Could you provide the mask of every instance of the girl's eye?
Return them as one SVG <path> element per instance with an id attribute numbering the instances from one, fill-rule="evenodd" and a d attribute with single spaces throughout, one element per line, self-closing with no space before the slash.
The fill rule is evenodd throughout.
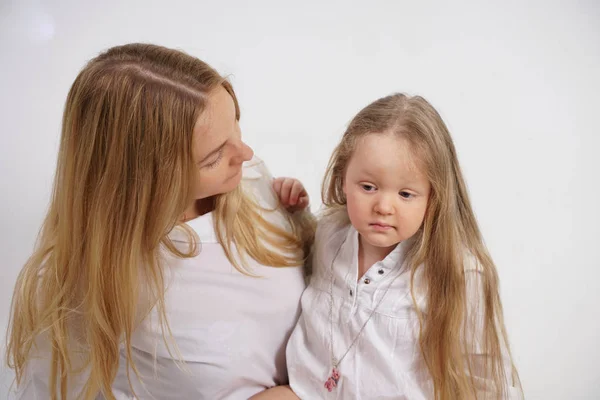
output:
<path id="1" fill-rule="evenodd" d="M 223 156 L 223 149 L 221 149 L 218 154 L 217 158 L 212 162 L 208 164 L 205 165 L 205 168 L 212 169 L 216 167 L 217 167 Z"/>
<path id="2" fill-rule="evenodd" d="M 403 198 L 408 199 L 413 197 L 413 194 L 410 193 L 405 191 L 402 191 L 398 194 Z"/>
<path id="3" fill-rule="evenodd" d="M 373 185 L 365 184 L 361 184 L 362 189 L 366 191 L 367 192 L 371 192 L 375 191 L 375 187 Z"/>

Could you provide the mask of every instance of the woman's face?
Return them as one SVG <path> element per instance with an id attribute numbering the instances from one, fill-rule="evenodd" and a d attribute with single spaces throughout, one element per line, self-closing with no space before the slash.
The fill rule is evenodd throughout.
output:
<path id="1" fill-rule="evenodd" d="M 192 193 L 195 199 L 201 199 L 231 191 L 237 187 L 242 177 L 242 163 L 249 160 L 253 157 L 253 151 L 241 139 L 241 133 L 236 116 L 236 110 L 234 102 L 230 95 L 222 86 L 210 93 L 207 107 L 197 121 L 194 128 L 192 143 L 192 152 L 197 168 L 192 187 Z"/>

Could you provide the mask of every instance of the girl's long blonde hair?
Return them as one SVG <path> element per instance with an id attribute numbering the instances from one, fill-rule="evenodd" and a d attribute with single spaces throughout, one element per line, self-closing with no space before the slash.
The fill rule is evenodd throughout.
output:
<path id="1" fill-rule="evenodd" d="M 192 134 L 195 123 L 205 108 L 209 94 L 218 87 L 223 86 L 234 99 L 239 120 L 239 109 L 234 91 L 229 83 L 207 64 L 182 52 L 154 45 L 131 44 L 112 48 L 90 61 L 78 75 L 69 92 L 64 111 L 60 148 L 51 202 L 34 251 L 19 275 L 14 292 L 7 342 L 7 364 L 15 369 L 17 386 L 21 383 L 37 342 L 41 338 L 50 344 L 50 369 L 49 386 L 52 399 L 67 398 L 70 378 L 85 370 L 86 377 L 80 397 L 91 400 L 100 392 L 108 399 L 115 399 L 110 388 L 118 369 L 120 345 L 124 342 L 127 362 L 136 371 L 131 352 L 132 333 L 140 317 L 156 305 L 165 332 L 169 332 L 164 305 L 165 284 L 161 260 L 166 250 L 179 257 L 192 257 L 197 254 L 196 241 L 191 236 L 189 249 L 180 250 L 168 237 L 191 202 L 190 182 L 195 165 L 191 155 Z M 291 220 L 291 234 L 262 218 L 263 210 L 239 187 L 232 192 L 217 197 L 214 222 L 217 235 L 227 256 L 240 271 L 247 272 L 234 253 L 233 243 L 243 262 L 248 255 L 261 264 L 275 266 L 301 265 L 304 259 L 303 248 L 312 236 L 312 225 Z M 141 294 L 149 294 L 150 302 L 144 305 L 139 302 Z"/>
<path id="2" fill-rule="evenodd" d="M 483 391 L 492 392 L 499 398 L 505 398 L 508 381 L 521 389 L 516 370 L 510 361 L 513 376 L 507 378 L 503 364 L 503 350 L 511 359 L 503 318 L 496 268 L 485 246 L 471 206 L 453 142 L 446 126 L 437 111 L 422 97 L 395 94 L 377 100 L 360 111 L 352 120 L 330 159 L 322 189 L 322 197 L 329 213 L 345 209 L 346 200 L 343 190 L 345 171 L 358 139 L 369 134 L 386 134 L 390 132 L 407 139 L 421 162 L 431 184 L 431 192 L 424 222 L 407 254 L 407 262 L 411 269 L 411 292 L 421 325 L 419 337 L 420 348 L 433 383 L 436 400 L 475 399 L 477 384 L 472 376 L 475 369 L 482 370 L 482 375 L 493 383 Z M 475 257 L 481 283 L 481 303 L 475 307 L 467 302 L 467 283 L 465 277 L 465 263 L 469 263 L 468 257 Z M 415 275 L 421 272 L 426 290 L 426 312 L 419 311 L 415 295 Z M 464 355 L 473 352 L 477 342 L 482 348 L 477 352 L 486 355 L 484 361 L 476 361 Z M 483 314 L 483 321 L 479 323 L 474 315 L 477 311 Z M 478 332 L 481 337 L 474 338 L 470 333 Z"/>

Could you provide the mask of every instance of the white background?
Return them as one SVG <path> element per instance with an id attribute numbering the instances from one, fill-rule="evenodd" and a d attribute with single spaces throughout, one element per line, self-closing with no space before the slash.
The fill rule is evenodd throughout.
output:
<path id="1" fill-rule="evenodd" d="M 507 325 L 527 399 L 600 399 L 600 337 L 599 175 L 600 39 L 600 4 L 597 0 L 553 2 L 426 3 L 421 1 L 162 1 L 0 0 L 0 256 L 0 329 L 6 326 L 12 289 L 18 271 L 30 253 L 48 203 L 57 152 L 62 109 L 70 85 L 85 62 L 107 47 L 133 41 L 152 42 L 184 50 L 206 61 L 231 78 L 240 99 L 244 137 L 275 175 L 300 177 L 309 190 L 314 206 L 320 205 L 319 188 L 326 163 L 346 124 L 359 109 L 376 98 L 398 91 L 424 95 L 439 110 L 453 134 L 482 230 L 499 269 Z M 13 375 L 3 367 L 0 371 L 0 399 L 5 397 Z"/>

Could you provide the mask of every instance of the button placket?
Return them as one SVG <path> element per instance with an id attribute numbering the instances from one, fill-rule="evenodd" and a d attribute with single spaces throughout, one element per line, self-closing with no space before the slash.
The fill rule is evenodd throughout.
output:
<path id="1" fill-rule="evenodd" d="M 356 283 L 351 280 L 347 280 L 346 282 L 347 288 L 346 293 L 348 297 L 349 295 L 351 305 L 351 309 L 350 313 L 351 315 L 355 313 L 357 306 L 357 302 L 358 292 L 359 288 L 357 287 Z"/>

